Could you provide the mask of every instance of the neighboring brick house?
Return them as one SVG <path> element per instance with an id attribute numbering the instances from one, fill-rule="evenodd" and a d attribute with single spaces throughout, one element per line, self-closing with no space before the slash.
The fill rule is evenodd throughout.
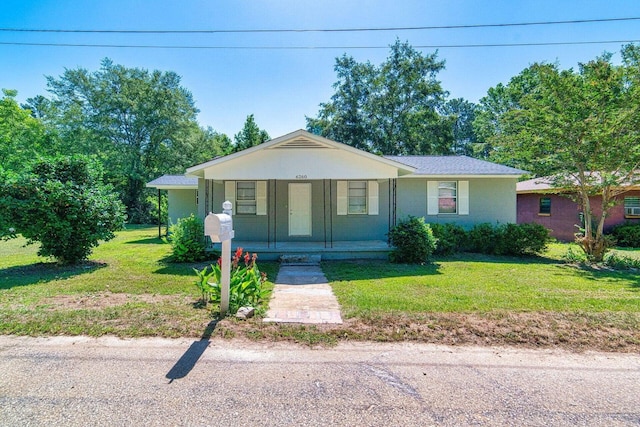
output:
<path id="1" fill-rule="evenodd" d="M 570 198 L 568 194 L 561 189 L 552 187 L 549 181 L 542 178 L 537 178 L 517 183 L 517 223 L 538 223 L 551 230 L 551 235 L 561 241 L 573 241 L 582 221 L 582 210 L 579 204 Z M 628 221 L 632 223 L 640 223 L 640 186 L 629 186 L 627 191 L 617 196 L 619 203 L 609 210 L 608 216 L 605 222 L 605 232 L 607 232 L 614 226 Z M 601 216 L 601 196 L 595 196 L 590 199 L 594 215 Z"/>

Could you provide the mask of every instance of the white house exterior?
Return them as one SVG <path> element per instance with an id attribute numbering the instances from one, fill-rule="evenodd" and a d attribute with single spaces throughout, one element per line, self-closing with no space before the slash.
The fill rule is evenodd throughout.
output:
<path id="1" fill-rule="evenodd" d="M 185 177 L 197 180 L 197 215 L 203 218 L 209 212 L 220 212 L 222 201 L 229 200 L 233 205 L 233 220 L 237 244 L 276 253 L 290 247 L 314 249 L 329 257 L 333 254 L 342 257 L 361 252 L 366 255 L 388 251 L 387 233 L 398 221 L 409 216 L 424 216 L 427 222 L 454 222 L 466 227 L 483 222 L 516 223 L 516 181 L 523 171 L 463 156 L 378 156 L 304 131 L 299 130 L 260 145 L 189 168 Z M 184 191 L 195 191 L 193 180 L 188 188 L 174 188 L 162 177 L 147 186 L 169 190 L 170 217 L 195 209 L 192 202 L 196 195 L 189 196 Z M 185 206 L 171 208 L 171 201 Z"/>

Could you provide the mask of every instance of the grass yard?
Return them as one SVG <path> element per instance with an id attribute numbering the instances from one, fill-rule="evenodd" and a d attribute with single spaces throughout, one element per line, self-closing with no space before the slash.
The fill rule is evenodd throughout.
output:
<path id="1" fill-rule="evenodd" d="M 0 243 L 0 334 L 40 335 L 57 334 L 115 335 L 123 337 L 156 336 L 170 337 L 233 336 L 252 339 L 287 340 L 311 344 L 336 342 L 343 339 L 390 341 L 408 340 L 444 344 L 506 345 L 640 352 L 640 273 L 632 270 L 618 271 L 606 268 L 583 268 L 565 264 L 561 259 L 568 245 L 553 244 L 544 257 L 519 258 L 464 254 L 438 259 L 433 263 L 421 266 L 396 265 L 378 261 L 326 262 L 322 266 L 342 307 L 345 324 L 338 326 L 305 326 L 264 324 L 258 320 L 240 321 L 230 318 L 218 322 L 211 309 L 198 308 L 199 291 L 193 284 L 195 277 L 192 268 L 202 268 L 209 263 L 173 264 L 168 262 L 170 246 L 157 238 L 157 229 L 152 227 L 131 227 L 96 249 L 89 262 L 73 267 L 61 267 L 36 256 L 37 246 L 26 246 L 21 239 Z M 258 262 L 273 280 L 278 268 L 277 263 Z M 626 250 L 620 254 L 640 258 L 640 251 Z"/>
<path id="2" fill-rule="evenodd" d="M 350 334 L 376 340 L 416 340 L 450 344 L 476 344 L 546 346 L 560 346 L 578 349 L 592 348 L 604 350 L 633 351 L 640 349 L 640 275 L 638 271 L 616 271 L 611 269 L 583 268 L 565 264 L 561 259 L 568 246 L 554 243 L 544 257 L 520 258 L 465 254 L 440 259 L 424 266 L 383 264 L 372 262 L 352 262 L 326 263 L 324 269 L 343 308 L 343 314 L 352 324 Z M 625 251 L 625 256 L 637 256 L 640 251 Z"/>
<path id="3" fill-rule="evenodd" d="M 215 319 L 210 310 L 196 307 L 200 292 L 194 285 L 195 275 L 192 268 L 203 268 L 209 263 L 187 264 L 174 264 L 167 262 L 171 252 L 170 245 L 157 238 L 157 228 L 131 226 L 111 241 L 101 244 L 87 262 L 78 266 L 64 267 L 37 256 L 37 245 L 25 246 L 23 238 L 0 243 L 0 334 L 40 335 L 45 334 L 85 334 L 95 336 L 110 334 L 124 337 L 151 336 L 175 337 L 184 336 L 198 336 L 210 332 L 207 326 Z M 278 267 L 274 263 L 259 263 L 260 267 L 272 277 Z"/>

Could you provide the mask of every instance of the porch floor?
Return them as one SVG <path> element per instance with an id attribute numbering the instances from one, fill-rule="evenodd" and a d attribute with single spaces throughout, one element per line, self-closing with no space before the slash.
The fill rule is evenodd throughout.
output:
<path id="1" fill-rule="evenodd" d="M 272 242 L 268 243 L 263 241 L 241 241 L 232 240 L 232 250 L 241 247 L 246 251 L 258 254 L 259 259 L 270 260 L 277 260 L 283 255 L 301 254 L 310 255 L 320 255 L 323 260 L 356 259 L 387 259 L 388 254 L 391 249 L 387 242 L 382 240 L 358 241 L 348 241 L 320 242 Z M 213 247 L 219 248 L 219 244 Z"/>

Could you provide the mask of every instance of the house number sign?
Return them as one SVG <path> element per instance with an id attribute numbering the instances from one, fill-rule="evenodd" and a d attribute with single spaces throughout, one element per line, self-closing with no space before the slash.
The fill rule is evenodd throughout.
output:
<path id="1" fill-rule="evenodd" d="M 296 179 L 307 179 L 307 175 L 306 174 L 302 175 L 304 174 L 299 174 L 301 175 L 296 175 Z"/>

